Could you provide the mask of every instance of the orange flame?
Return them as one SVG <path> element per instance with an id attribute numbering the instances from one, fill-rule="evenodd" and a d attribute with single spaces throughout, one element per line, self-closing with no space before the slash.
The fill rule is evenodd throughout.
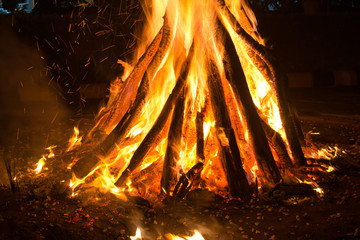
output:
<path id="1" fill-rule="evenodd" d="M 36 164 L 36 168 L 34 170 L 35 174 L 39 174 L 43 170 L 46 160 L 50 158 L 54 158 L 55 156 L 53 149 L 57 146 L 51 146 L 47 148 L 44 149 L 48 151 L 48 153 L 43 155 L 42 156 L 38 161 Z"/>
<path id="2" fill-rule="evenodd" d="M 80 133 L 78 128 L 76 127 L 74 127 L 74 131 L 73 136 L 69 139 L 69 143 L 68 147 L 66 151 L 70 151 L 76 147 L 77 146 L 81 145 L 81 143 L 82 137 L 79 137 L 79 133 Z"/>

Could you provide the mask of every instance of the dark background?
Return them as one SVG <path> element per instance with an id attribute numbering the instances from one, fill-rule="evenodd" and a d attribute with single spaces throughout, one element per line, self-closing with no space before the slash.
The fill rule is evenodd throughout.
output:
<path id="1" fill-rule="evenodd" d="M 9 7 L 13 13 L 8 15 L 0 15 L 3 26 L 7 26 L 20 41 L 29 47 L 37 50 L 44 66 L 50 87 L 56 91 L 60 99 L 68 105 L 73 111 L 83 111 L 86 106 L 98 105 L 100 100 L 106 96 L 106 89 L 108 85 L 116 76 L 121 76 L 122 67 L 117 60 L 129 60 L 139 40 L 142 24 L 144 20 L 139 2 L 135 0 L 96 0 L 91 5 L 87 1 L 69 0 L 37 0 L 31 14 L 27 14 Z M 360 51 L 360 1 L 352 0 L 264 0 L 260 1 L 250 0 L 258 21 L 258 29 L 280 62 L 285 72 L 290 75 L 290 86 L 323 87 L 331 87 L 337 84 L 344 85 L 358 85 L 359 80 L 360 61 L 358 55 Z M 15 6 L 18 0 L 2 0 L 4 9 L 10 5 Z M 10 44 L 8 48 L 22 49 Z M 351 80 L 342 80 L 344 74 Z M 13 55 L 22 55 L 20 50 Z"/>

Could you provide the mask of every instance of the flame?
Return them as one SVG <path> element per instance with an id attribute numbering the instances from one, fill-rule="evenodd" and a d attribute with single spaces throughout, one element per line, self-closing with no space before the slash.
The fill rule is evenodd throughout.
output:
<path id="1" fill-rule="evenodd" d="M 36 164 L 36 168 L 34 170 L 35 174 L 39 174 L 43 170 L 45 163 L 47 159 L 54 158 L 55 156 L 55 154 L 53 150 L 56 146 L 51 146 L 44 149 L 48 151 L 48 153 L 43 155 L 42 156 L 38 161 Z"/>
<path id="2" fill-rule="evenodd" d="M 329 160 L 336 158 L 339 154 L 339 153 L 344 152 L 336 146 L 332 147 L 331 146 L 327 146 L 319 149 L 309 148 L 310 149 L 305 149 L 304 153 L 306 158 L 326 159 Z"/>
<path id="3" fill-rule="evenodd" d="M 135 236 L 130 236 L 130 239 L 133 240 L 142 240 L 143 239 L 141 234 L 141 230 L 138 228 L 137 228 Z"/>
<path id="4" fill-rule="evenodd" d="M 194 231 L 194 235 L 190 237 L 185 237 L 185 239 L 190 240 L 205 240 L 203 236 L 196 230 Z"/>
<path id="5" fill-rule="evenodd" d="M 35 174 L 39 174 L 42 170 L 43 166 L 45 165 L 46 157 L 43 155 L 36 164 L 36 169 L 34 169 L 35 173 Z"/>
<path id="6" fill-rule="evenodd" d="M 166 234 L 165 237 L 167 240 L 205 240 L 205 239 L 201 234 L 199 231 L 195 230 L 193 235 L 192 236 L 188 236 L 182 237 L 176 235 L 170 234 Z"/>
<path id="7" fill-rule="evenodd" d="M 234 18 L 240 23 L 242 28 L 258 43 L 264 45 L 264 41 L 257 31 L 257 22 L 254 14 L 245 0 L 224 0 L 230 12 L 225 11 L 218 1 L 170 0 L 152 0 L 141 2 L 147 20 L 142 33 L 137 35 L 141 40 L 131 62 L 118 61 L 125 69 L 123 75 L 115 79 L 110 86 L 110 93 L 107 105 L 100 110 L 97 116 L 95 125 L 86 136 L 87 141 L 101 142 L 116 126 L 134 104 L 139 87 L 143 82 L 139 80 L 132 84 L 131 77 L 136 65 L 159 32 L 167 30 L 169 42 L 165 48 L 159 50 L 164 52 L 162 58 L 151 67 L 146 68 L 145 77 L 147 86 L 138 111 L 123 137 L 116 142 L 116 146 L 98 156 L 99 162 L 88 175 L 80 179 L 73 175 L 69 185 L 75 197 L 82 186 L 93 187 L 103 192 L 110 192 L 121 198 L 126 199 L 127 194 L 140 194 L 147 197 L 156 196 L 161 190 L 160 184 L 161 170 L 168 145 L 167 130 L 170 126 L 170 119 L 164 124 L 163 129 L 154 140 L 157 144 L 151 148 L 141 163 L 126 176 L 125 187 L 117 187 L 115 184 L 130 164 L 131 159 L 158 119 L 181 74 L 181 68 L 190 52 L 194 54 L 189 67 L 184 94 L 185 98 L 181 139 L 176 146 L 169 146 L 179 151 L 179 158 L 174 167 L 176 174 L 175 178 L 179 179 L 181 174 L 186 173 L 200 161 L 204 164 L 200 178 L 205 181 L 207 189 L 221 191 L 227 188 L 227 180 L 223 169 L 222 154 L 218 147 L 218 142 L 227 147 L 230 145 L 226 130 L 216 126 L 214 114 L 209 106 L 209 92 L 207 84 L 212 69 L 208 69 L 209 57 L 217 67 L 224 90 L 226 103 L 232 116 L 236 116 L 236 121 L 231 117 L 231 123 L 240 152 L 249 182 L 262 184 L 259 168 L 251 141 L 251 136 L 242 115 L 232 87 L 227 81 L 224 66 L 224 59 L 225 48 L 223 39 L 218 34 L 218 19 L 224 25 L 232 40 L 241 63 L 252 98 L 261 117 L 276 131 L 280 133 L 286 145 L 287 142 L 278 104 L 278 96 L 270 75 L 258 67 L 250 46 L 239 36 Z M 197 155 L 196 117 L 199 112 L 203 113 L 204 152 L 201 160 Z M 68 142 L 67 152 L 81 145 L 82 137 L 79 137 L 79 129 L 74 126 L 74 133 Z M 203 239 L 200 233 L 196 231 L 194 236 L 184 239 Z M 78 159 L 75 159 L 69 166 L 73 166 Z M 44 163 L 38 163 L 40 170 Z M 119 99 L 127 100 L 119 103 Z"/>
<path id="8" fill-rule="evenodd" d="M 74 128 L 74 132 L 72 137 L 70 138 L 68 142 L 69 142 L 67 150 L 66 150 L 67 152 L 72 150 L 77 146 L 81 145 L 81 143 L 82 137 L 79 137 L 79 133 L 80 133 L 78 128 L 75 126 Z"/>
<path id="9" fill-rule="evenodd" d="M 318 193 L 320 197 L 322 197 L 324 193 L 323 189 L 315 182 L 308 180 L 309 179 L 302 180 L 298 178 L 297 179 L 299 183 L 304 183 L 312 186 L 314 191 Z"/>

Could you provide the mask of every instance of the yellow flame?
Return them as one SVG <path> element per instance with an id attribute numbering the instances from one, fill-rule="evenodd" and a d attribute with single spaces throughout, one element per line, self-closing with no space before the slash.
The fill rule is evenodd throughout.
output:
<path id="1" fill-rule="evenodd" d="M 130 239 L 133 240 L 142 240 L 141 230 L 138 228 L 137 228 L 135 236 L 130 236 Z"/>
<path id="2" fill-rule="evenodd" d="M 53 150 L 56 146 L 54 146 L 56 145 L 45 148 L 48 152 L 47 154 L 42 155 L 42 156 L 38 161 L 36 164 L 36 168 L 34 170 L 35 174 L 38 174 L 43 170 L 46 160 L 50 158 L 54 158 L 55 156 L 55 154 Z"/>
<path id="3" fill-rule="evenodd" d="M 332 172 L 336 169 L 334 167 L 330 166 L 327 167 L 329 168 L 325 171 L 330 172 Z"/>
<path id="4" fill-rule="evenodd" d="M 201 234 L 199 231 L 195 230 L 193 235 L 192 236 L 188 236 L 182 237 L 175 235 L 169 233 L 165 235 L 165 238 L 168 240 L 205 240 L 205 239 Z"/>
<path id="5" fill-rule="evenodd" d="M 36 164 L 35 174 L 39 174 L 42 170 L 43 166 L 45 165 L 46 157 L 43 155 Z"/>
<path id="6" fill-rule="evenodd" d="M 203 236 L 196 230 L 194 231 L 194 235 L 190 237 L 185 237 L 185 239 L 190 240 L 205 240 Z"/>

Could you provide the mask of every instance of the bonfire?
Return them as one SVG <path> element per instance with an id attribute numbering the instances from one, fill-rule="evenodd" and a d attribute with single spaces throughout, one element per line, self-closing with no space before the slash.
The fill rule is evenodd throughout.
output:
<path id="1" fill-rule="evenodd" d="M 96 188 L 102 192 L 110 192 L 124 200 L 130 195 L 137 195 L 149 199 L 156 199 L 160 196 L 171 196 L 183 198 L 193 189 L 202 188 L 232 197 L 248 200 L 255 196 L 263 189 L 270 189 L 277 184 L 290 181 L 303 182 L 288 170 L 307 165 L 303 150 L 305 142 L 301 127 L 293 109 L 288 103 L 285 90 L 286 76 L 257 30 L 257 20 L 247 1 L 220 0 L 206 1 L 155 0 L 142 6 L 148 21 L 143 28 L 143 35 L 133 61 L 129 63 L 119 61 L 124 67 L 124 74 L 111 82 L 109 98 L 106 105 L 98 111 L 94 126 L 82 137 L 76 127 L 74 134 L 64 152 L 56 159 L 62 159 L 71 173 L 70 179 L 62 181 L 71 188 L 73 197 L 82 189 Z M 46 160 L 44 156 L 35 171 L 39 173 Z"/>

